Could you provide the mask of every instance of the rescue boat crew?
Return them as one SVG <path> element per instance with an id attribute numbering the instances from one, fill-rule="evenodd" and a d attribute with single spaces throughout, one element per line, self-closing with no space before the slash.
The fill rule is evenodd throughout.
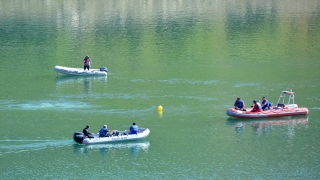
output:
<path id="1" fill-rule="evenodd" d="M 260 103 L 255 100 L 253 100 L 254 105 L 253 106 L 253 110 L 252 108 L 251 112 L 262 112 L 262 108 Z"/>
<path id="2" fill-rule="evenodd" d="M 271 105 L 268 100 L 264 97 L 262 97 L 262 110 L 269 110 Z"/>

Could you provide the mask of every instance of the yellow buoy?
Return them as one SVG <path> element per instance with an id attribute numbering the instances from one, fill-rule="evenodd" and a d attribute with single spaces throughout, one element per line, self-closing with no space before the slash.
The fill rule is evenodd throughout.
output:
<path id="1" fill-rule="evenodd" d="M 163 109 L 161 105 L 158 106 L 158 111 L 162 111 L 162 109 Z"/>
<path id="2" fill-rule="evenodd" d="M 163 112 L 164 111 L 158 111 L 159 117 L 162 118 Z"/>

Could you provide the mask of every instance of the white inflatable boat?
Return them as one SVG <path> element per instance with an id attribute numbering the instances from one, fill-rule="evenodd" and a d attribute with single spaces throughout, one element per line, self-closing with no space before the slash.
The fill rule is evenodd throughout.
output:
<path id="1" fill-rule="evenodd" d="M 148 136 L 150 132 L 151 131 L 147 128 L 140 128 L 139 132 L 136 134 L 129 134 L 129 130 L 119 131 L 115 132 L 111 134 L 107 137 L 99 137 L 99 134 L 92 134 L 92 136 L 86 138 L 82 132 L 75 132 L 73 136 L 74 141 L 81 144 L 86 144 L 105 143 L 122 141 L 126 141 L 142 139 Z"/>
<path id="2" fill-rule="evenodd" d="M 59 66 L 55 66 L 54 69 L 57 73 L 65 75 L 69 75 L 86 76 L 107 76 L 108 69 L 105 67 L 103 67 L 99 69 L 95 69 L 85 70 L 82 68 L 74 68 Z"/>
<path id="3" fill-rule="evenodd" d="M 134 148 L 146 150 L 149 148 L 150 144 L 148 141 L 141 140 L 144 142 L 139 141 L 121 142 L 109 143 L 91 144 L 85 145 L 85 146 L 81 144 L 75 144 L 76 151 L 83 151 L 86 149 L 127 149 Z"/>

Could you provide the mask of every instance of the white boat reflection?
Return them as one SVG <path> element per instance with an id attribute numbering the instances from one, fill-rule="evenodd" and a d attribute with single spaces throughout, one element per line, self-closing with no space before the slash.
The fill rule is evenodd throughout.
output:
<path id="1" fill-rule="evenodd" d="M 260 135 L 262 133 L 269 132 L 272 128 L 273 127 L 285 127 L 284 131 L 290 136 L 290 137 L 294 135 L 294 130 L 295 126 L 299 125 L 307 127 L 308 119 L 308 117 L 306 116 L 299 117 L 295 116 L 294 118 L 290 117 L 275 118 L 261 119 L 251 120 L 247 120 L 235 119 L 229 118 L 226 122 L 228 126 L 233 128 L 237 133 L 243 133 L 243 132 L 245 128 L 249 128 L 253 130 L 256 135 Z"/>
<path id="2" fill-rule="evenodd" d="M 93 81 L 107 82 L 107 76 L 57 76 L 55 79 L 56 86 L 57 85 L 69 84 L 76 83 L 89 83 Z"/>
<path id="3" fill-rule="evenodd" d="M 149 148 L 150 144 L 148 141 L 142 140 L 144 141 L 125 142 L 118 142 L 112 143 L 98 144 L 86 145 L 78 144 L 74 144 L 74 151 L 77 153 L 81 153 L 85 154 L 89 153 L 89 151 L 99 150 L 99 152 L 103 155 L 108 155 L 106 154 L 110 151 L 113 152 L 115 151 L 128 149 L 131 153 L 135 154 L 135 155 L 139 153 L 140 150 L 147 152 L 148 148 Z"/>

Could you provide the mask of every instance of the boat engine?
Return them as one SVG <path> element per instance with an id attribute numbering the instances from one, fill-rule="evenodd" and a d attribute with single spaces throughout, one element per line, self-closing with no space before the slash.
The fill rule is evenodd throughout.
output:
<path id="1" fill-rule="evenodd" d="M 81 144 L 83 141 L 85 137 L 83 133 L 81 132 L 75 132 L 73 136 L 74 141 L 76 141 L 76 142 Z"/>
<path id="2" fill-rule="evenodd" d="M 106 67 L 102 67 L 101 69 L 100 67 L 100 71 L 103 71 L 108 72 L 108 69 Z"/>

